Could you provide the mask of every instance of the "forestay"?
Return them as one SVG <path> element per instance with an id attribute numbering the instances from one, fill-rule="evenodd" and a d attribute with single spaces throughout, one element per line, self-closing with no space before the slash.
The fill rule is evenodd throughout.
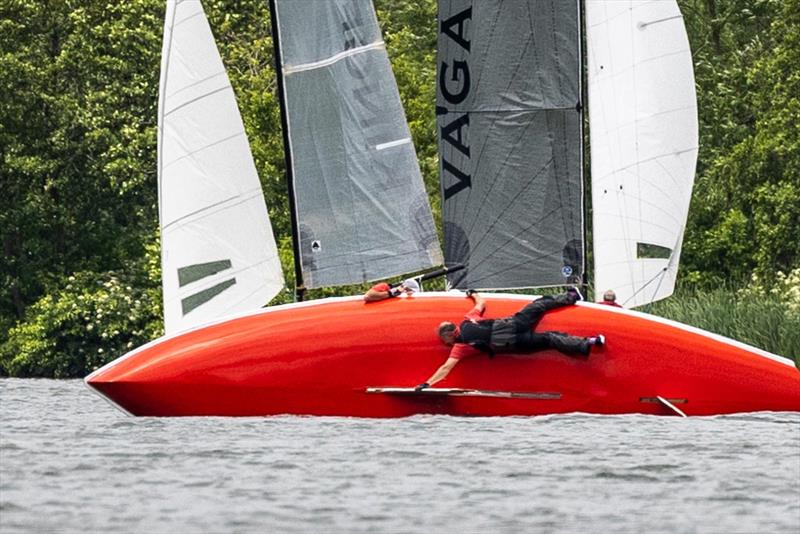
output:
<path id="1" fill-rule="evenodd" d="M 428 268 L 441 263 L 441 252 L 415 152 L 385 48 L 370 0 L 338 0 L 307 2 L 276 0 L 275 4 L 287 116 L 289 145 L 299 231 L 299 244 L 304 282 L 307 287 L 331 286 L 363 282 Z"/>
<path id="2" fill-rule="evenodd" d="M 698 146 L 697 112 L 691 53 L 681 14 L 674 0 L 644 1 L 622 0 L 618 1 L 586 0 L 586 11 L 593 221 L 593 234 L 596 290 L 614 289 L 620 303 L 629 308 L 670 296 L 673 291 L 694 177 Z"/>
<path id="3" fill-rule="evenodd" d="M 579 9 L 577 0 L 439 0 L 437 119 L 443 204 L 446 264 L 466 264 L 466 269 L 450 276 L 450 283 L 459 288 L 509 288 L 547 286 L 581 281 L 583 271 L 582 158 Z"/>
<path id="4" fill-rule="evenodd" d="M 282 273 L 263 195 L 233 91 L 221 60 L 200 2 L 169 0 L 167 4 L 164 31 L 158 121 L 158 173 L 165 330 L 171 333 L 235 312 L 257 308 L 267 303 L 283 286 Z"/>

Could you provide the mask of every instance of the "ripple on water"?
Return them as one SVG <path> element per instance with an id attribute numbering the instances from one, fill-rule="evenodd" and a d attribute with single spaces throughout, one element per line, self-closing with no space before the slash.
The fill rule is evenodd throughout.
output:
<path id="1" fill-rule="evenodd" d="M 756 414 L 683 420 L 645 416 L 595 416 L 578 414 L 532 418 L 463 418 L 419 416 L 396 420 L 283 417 L 265 418 L 128 418 L 118 413 L 75 381 L 0 380 L 0 508 L 3 530 L 30 532 L 46 531 L 307 532 L 400 532 L 447 529 L 452 531 L 769 532 L 800 532 L 800 483 L 800 414 Z"/>

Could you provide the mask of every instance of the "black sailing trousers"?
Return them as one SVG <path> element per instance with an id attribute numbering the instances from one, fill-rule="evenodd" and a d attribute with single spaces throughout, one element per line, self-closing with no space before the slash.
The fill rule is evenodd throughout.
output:
<path id="1" fill-rule="evenodd" d="M 490 345 L 495 352 L 528 352 L 552 348 L 568 355 L 589 355 L 591 343 L 587 338 L 571 336 L 567 334 L 553 331 L 543 332 L 536 332 L 532 331 L 547 311 L 561 307 L 574 304 L 575 300 L 568 293 L 556 297 L 544 296 L 524 306 L 519 312 L 508 318 L 495 320 L 493 325 Z"/>

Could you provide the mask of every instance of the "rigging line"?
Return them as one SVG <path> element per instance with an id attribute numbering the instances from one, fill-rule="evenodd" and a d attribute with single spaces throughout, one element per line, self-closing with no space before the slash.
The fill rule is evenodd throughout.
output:
<path id="1" fill-rule="evenodd" d="M 519 266 L 512 266 L 505 269 L 490 272 L 479 278 L 472 279 L 471 282 L 476 285 L 480 281 L 490 279 L 504 274 L 517 268 Z M 554 283 L 552 284 L 534 285 L 530 286 L 520 287 L 498 288 L 491 288 L 494 289 L 519 289 L 542 288 L 564 285 L 560 283 Z M 557 252 L 550 254 L 543 254 L 532 259 L 537 260 L 547 258 L 557 258 L 560 254 Z"/>
<path id="2" fill-rule="evenodd" d="M 577 13 L 576 40 L 578 55 L 577 67 L 578 95 L 580 106 L 578 110 L 578 120 L 579 160 L 578 173 L 581 225 L 580 224 L 581 262 L 580 267 L 581 271 L 580 282 L 588 288 L 589 278 L 588 272 L 589 268 L 587 257 L 590 253 L 587 246 L 589 224 L 590 224 L 587 204 L 591 205 L 591 201 L 586 199 L 591 190 L 590 182 L 587 189 L 586 162 L 586 153 L 585 120 L 587 116 L 586 107 L 588 103 L 588 89 L 585 83 L 588 79 L 588 72 L 585 68 L 586 51 L 583 30 L 586 18 L 585 5 L 579 0 L 575 0 Z M 590 173 L 588 179 L 592 178 Z"/>
<path id="3" fill-rule="evenodd" d="M 515 142 L 510 146 L 502 164 L 498 165 L 498 169 L 488 182 L 490 186 L 483 196 L 484 201 L 480 205 L 473 217 L 469 230 L 466 232 L 468 236 L 472 235 L 475 226 L 480 219 L 480 215 L 487 203 L 485 199 L 489 198 L 494 189 L 495 185 L 500 182 L 499 178 L 506 169 L 506 164 L 510 158 L 514 155 L 521 144 L 527 133 L 533 124 L 532 121 L 525 126 Z M 549 167 L 552 162 L 552 158 L 541 167 L 534 176 L 535 179 L 545 168 Z M 504 210 L 500 210 L 494 220 L 495 224 L 504 214 Z M 518 199 L 519 195 L 516 195 L 509 206 L 513 204 Z M 526 185 L 531 183 L 530 179 Z M 521 192 L 525 188 L 520 188 Z M 506 205 L 505 209 L 509 208 Z"/>
<path id="4" fill-rule="evenodd" d="M 658 278 L 663 276 L 668 270 L 668 267 L 664 267 L 652 278 L 631 295 L 631 296 L 622 303 L 625 305 L 639 293 L 643 290 L 650 284 Z"/>
<path id="5" fill-rule="evenodd" d="M 491 46 L 485 46 L 483 57 L 480 59 L 481 63 L 480 68 L 478 71 L 478 76 L 475 81 L 475 92 L 478 92 L 482 75 L 485 70 L 485 66 L 490 52 Z M 494 42 L 493 37 L 502 8 L 502 4 L 498 4 L 494 19 L 490 27 L 491 29 L 489 34 L 485 41 L 486 43 L 490 43 Z"/>
<path id="6" fill-rule="evenodd" d="M 697 146 L 690 148 L 667 154 L 658 154 L 642 160 L 638 160 L 634 163 L 629 164 L 621 167 L 616 167 L 609 173 L 603 176 L 598 177 L 596 181 L 606 180 L 615 177 L 619 172 L 626 171 L 640 164 L 653 162 L 668 156 L 678 156 L 690 152 L 699 150 Z M 621 128 L 615 128 L 613 131 L 618 134 Z M 622 146 L 622 143 L 618 141 L 617 146 Z M 604 132 L 608 134 L 612 131 L 608 131 Z"/>
<path id="7" fill-rule="evenodd" d="M 490 109 L 473 109 L 469 110 L 459 109 L 458 107 L 448 108 L 448 113 L 452 112 L 476 114 L 488 114 L 511 113 L 538 113 L 552 111 L 575 111 L 575 105 L 557 107 L 559 106 L 542 107 L 520 106 L 504 108 Z M 505 88 L 508 89 L 511 84 L 510 84 Z"/>
<path id="8" fill-rule="evenodd" d="M 655 300 L 655 298 L 658 294 L 658 292 L 663 281 L 665 277 L 666 276 L 662 276 L 658 277 L 658 281 L 659 280 L 657 285 L 653 292 L 649 303 L 647 304 L 652 304 Z M 662 272 L 666 273 L 666 269 Z"/>
<path id="9" fill-rule="evenodd" d="M 518 239 L 522 235 L 542 221 L 548 216 L 556 212 L 559 208 L 553 208 L 537 220 L 532 222 L 527 226 L 523 228 L 504 242 L 500 244 L 493 250 L 489 253 L 484 255 L 484 259 L 477 263 L 471 264 L 470 268 L 473 270 L 477 267 L 481 265 L 499 251 L 505 249 L 508 244 Z M 528 258 L 534 260 L 552 256 L 552 255 L 557 253 L 546 253 Z M 483 236 L 489 235 L 489 231 Z M 478 248 L 477 244 L 475 248 Z"/>

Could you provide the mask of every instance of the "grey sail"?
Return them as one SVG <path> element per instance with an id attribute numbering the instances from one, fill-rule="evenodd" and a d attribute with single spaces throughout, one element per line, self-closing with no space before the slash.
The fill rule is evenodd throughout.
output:
<path id="1" fill-rule="evenodd" d="M 275 2 L 296 211 L 299 229 L 299 247 L 305 285 L 309 288 L 359 283 L 424 269 L 442 263 L 441 251 L 415 151 L 371 0 L 279 0 Z"/>
<path id="2" fill-rule="evenodd" d="M 584 269 L 579 9 L 577 0 L 480 0 L 439 0 L 437 110 L 446 265 L 463 264 L 467 268 L 451 275 L 449 282 L 455 287 L 494 288 L 540 287 L 580 281 Z"/>

